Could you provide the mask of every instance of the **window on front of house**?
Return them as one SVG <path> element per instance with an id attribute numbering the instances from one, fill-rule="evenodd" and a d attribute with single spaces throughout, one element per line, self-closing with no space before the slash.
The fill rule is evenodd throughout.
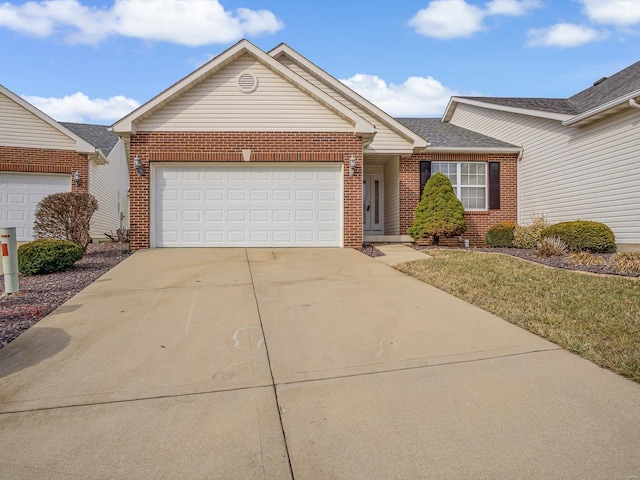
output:
<path id="1" fill-rule="evenodd" d="M 447 176 L 451 182 L 454 190 L 464 206 L 465 210 L 487 210 L 487 163 L 479 162 L 432 162 L 431 169 L 431 175 L 440 172 Z"/>

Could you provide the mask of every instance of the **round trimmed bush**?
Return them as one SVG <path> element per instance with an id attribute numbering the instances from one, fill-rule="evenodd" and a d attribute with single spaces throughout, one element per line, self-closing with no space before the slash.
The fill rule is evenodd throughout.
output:
<path id="1" fill-rule="evenodd" d="M 42 239 L 22 245 L 18 248 L 18 265 L 20 274 L 31 275 L 57 272 L 72 265 L 83 257 L 83 252 L 81 247 L 71 241 L 54 239 Z"/>
<path id="2" fill-rule="evenodd" d="M 485 241 L 489 246 L 494 248 L 505 247 L 509 248 L 513 246 L 515 223 L 511 222 L 503 222 L 494 225 L 490 228 L 485 236 Z"/>
<path id="3" fill-rule="evenodd" d="M 542 233 L 542 237 L 558 237 L 565 242 L 569 250 L 573 252 L 588 251 L 594 253 L 606 253 L 615 252 L 616 247 L 614 234 L 608 226 L 602 223 L 593 221 L 578 220 L 576 221 L 562 222 L 550 226 L 544 229 Z"/>

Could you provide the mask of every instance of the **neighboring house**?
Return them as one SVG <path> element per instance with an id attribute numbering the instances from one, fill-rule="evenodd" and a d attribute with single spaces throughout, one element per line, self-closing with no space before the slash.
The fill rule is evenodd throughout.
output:
<path id="1" fill-rule="evenodd" d="M 519 221 L 527 223 L 533 213 L 546 214 L 551 223 L 579 219 L 599 221 L 611 226 L 620 249 L 640 249 L 640 104 L 640 61 L 608 78 L 601 78 L 589 88 L 566 99 L 550 98 L 452 97 L 443 117 L 445 123 L 466 128 L 523 147 L 523 155 L 519 165 Z"/>
<path id="2" fill-rule="evenodd" d="M 28 241 L 34 239 L 32 230 L 36 206 L 40 200 L 49 194 L 69 191 L 94 193 L 89 172 L 104 167 L 109 163 L 105 155 L 94 145 L 54 120 L 12 92 L 0 85 L 0 227 L 16 227 L 17 240 Z M 97 197 L 99 204 L 104 203 L 101 195 Z"/>
<path id="3" fill-rule="evenodd" d="M 108 126 L 61 122 L 63 126 L 99 149 L 107 159 L 108 163 L 100 165 L 93 162 L 89 164 L 88 180 L 90 192 L 98 199 L 99 207 L 92 218 L 90 232 L 92 238 L 104 238 L 106 233 L 112 233 L 121 228 L 128 228 L 128 205 L 129 175 L 126 149 L 123 141 L 116 135 L 110 132 Z"/>
<path id="4" fill-rule="evenodd" d="M 522 148 L 432 119 L 394 119 L 284 44 L 266 53 L 244 39 L 114 124 L 111 130 L 126 141 L 130 173 L 130 223 L 132 248 L 200 246 L 360 247 L 364 241 L 405 241 L 423 186 L 431 172 L 442 171 L 454 180 L 454 186 L 467 207 L 468 237 L 474 244 L 482 244 L 487 227 L 500 221 L 516 221 L 516 162 Z"/>

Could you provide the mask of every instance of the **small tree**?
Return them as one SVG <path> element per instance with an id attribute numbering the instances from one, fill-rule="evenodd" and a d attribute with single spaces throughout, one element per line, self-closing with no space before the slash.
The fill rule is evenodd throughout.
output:
<path id="1" fill-rule="evenodd" d="M 36 209 L 34 227 L 35 238 L 52 238 L 70 241 L 80 246 L 84 253 L 91 239 L 89 231 L 90 227 L 90 219 L 99 206 L 94 196 L 86 193 L 67 192 L 50 195 L 41 200 Z"/>
<path id="2" fill-rule="evenodd" d="M 422 197 L 415 210 L 415 217 L 412 227 L 408 228 L 408 233 L 416 240 L 423 239 L 429 236 L 433 236 L 433 244 L 438 246 L 440 237 L 451 237 L 463 234 L 467 229 L 464 213 L 464 207 L 455 194 L 450 180 L 443 173 L 435 173 L 426 183 Z"/>

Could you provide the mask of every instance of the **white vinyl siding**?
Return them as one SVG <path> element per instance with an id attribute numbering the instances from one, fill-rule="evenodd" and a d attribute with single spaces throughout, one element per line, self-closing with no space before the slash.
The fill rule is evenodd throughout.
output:
<path id="1" fill-rule="evenodd" d="M 413 142 L 392 129 L 379 118 L 373 116 L 361 108 L 355 103 L 311 73 L 297 64 L 287 56 L 281 56 L 277 60 L 309 82 L 344 105 L 352 111 L 372 124 L 376 126 L 376 134 L 373 141 L 364 152 L 369 153 L 385 153 L 389 152 L 398 153 L 412 153 Z"/>
<path id="2" fill-rule="evenodd" d="M 30 241 L 34 239 L 32 229 L 37 205 L 43 198 L 51 194 L 71 191 L 71 179 L 69 175 L 6 173 L 0 172 L 0 227 L 15 227 L 17 241 Z"/>
<path id="3" fill-rule="evenodd" d="M 528 223 L 533 213 L 545 213 L 551 223 L 580 219 L 599 221 L 611 227 L 619 244 L 640 244 L 640 131 L 638 127 L 640 112 L 631 109 L 582 128 L 562 126 L 560 121 L 545 119 L 462 104 L 458 104 L 451 123 L 511 143 L 524 146 L 524 153 L 520 165 L 519 218 L 521 223 Z"/>
<path id="4" fill-rule="evenodd" d="M 124 143 L 120 139 L 108 156 L 108 164 L 98 165 L 93 162 L 89 162 L 89 190 L 96 198 L 98 202 L 98 209 L 93 215 L 90 228 L 91 238 L 105 238 L 105 233 L 114 232 L 121 227 L 121 212 L 122 216 L 122 224 L 125 228 L 128 223 L 128 200 L 129 180 L 128 165 Z"/>
<path id="5" fill-rule="evenodd" d="M 234 165 L 211 164 L 207 165 L 161 165 L 153 167 L 152 230 L 156 247 L 338 247 L 342 245 L 343 174 L 341 164 Z"/>
<path id="6" fill-rule="evenodd" d="M 342 117 L 263 65 L 253 57 L 246 54 L 191 89 L 140 123 L 138 130 L 143 131 L 269 131 L 353 131 L 354 126 Z M 258 88 L 252 93 L 242 93 L 238 87 L 238 77 L 248 71 L 258 78 Z"/>
<path id="7" fill-rule="evenodd" d="M 29 111 L 6 96 L 0 93 L 0 145 L 6 146 L 63 150 L 76 150 L 76 142 Z"/>
<path id="8" fill-rule="evenodd" d="M 462 203 L 465 209 L 470 211 L 487 210 L 487 164 L 482 162 L 432 162 L 431 171 L 432 174 L 441 173 L 447 176 L 451 182 L 456 195 Z"/>
<path id="9" fill-rule="evenodd" d="M 399 175 L 399 157 L 395 157 L 394 159 L 386 163 L 384 167 L 385 191 L 384 193 L 385 203 L 384 219 L 385 235 L 395 235 L 404 234 L 407 232 L 400 232 L 400 208 Z"/>

